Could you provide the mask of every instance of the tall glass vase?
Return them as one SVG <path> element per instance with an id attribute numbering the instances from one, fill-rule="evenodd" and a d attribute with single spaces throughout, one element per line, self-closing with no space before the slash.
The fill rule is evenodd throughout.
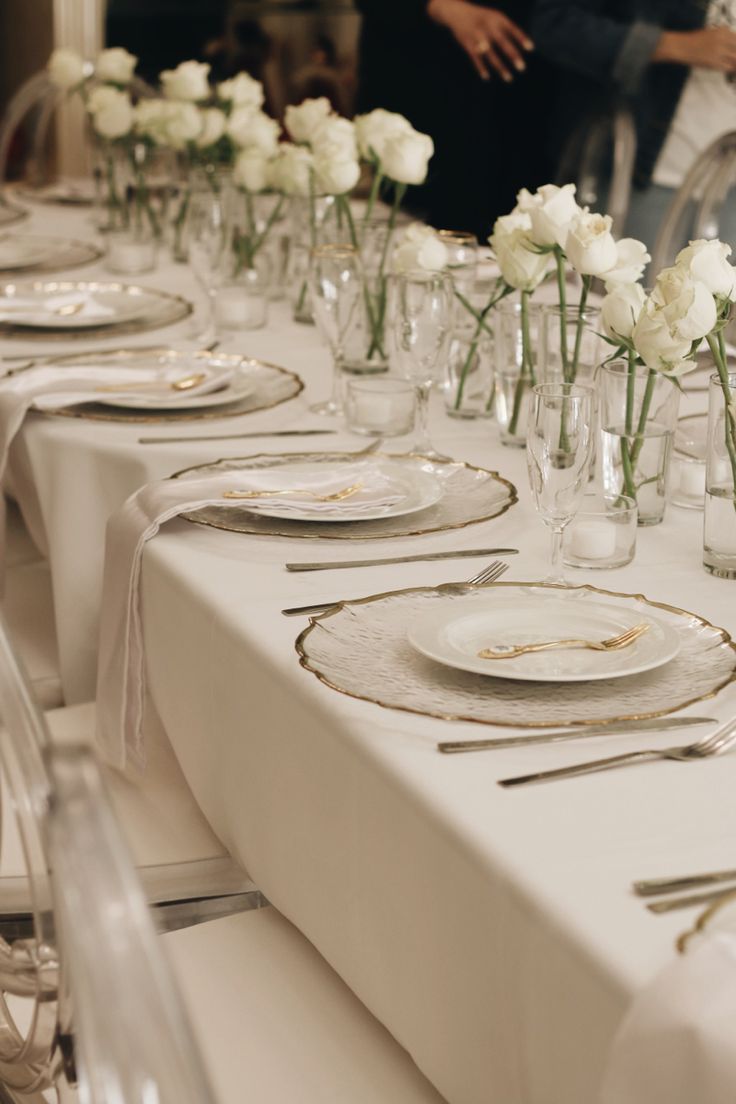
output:
<path id="1" fill-rule="evenodd" d="M 615 361 L 602 368 L 600 400 L 601 448 L 601 465 L 604 493 L 609 496 L 627 495 L 637 502 L 639 525 L 653 525 L 663 521 L 672 444 L 677 421 L 680 392 L 675 383 L 664 374 L 624 361 Z"/>
<path id="2" fill-rule="evenodd" d="M 505 446 L 525 448 L 526 443 L 527 425 L 531 407 L 533 386 L 545 382 L 544 371 L 545 357 L 542 307 L 529 301 L 528 295 L 523 292 L 521 302 L 506 301 L 499 305 L 495 314 L 495 407 L 501 442 Z"/>
<path id="3" fill-rule="evenodd" d="M 736 373 L 713 374 L 710 380 L 707 444 L 703 563 L 707 571 L 721 578 L 736 579 L 736 411 L 733 404 L 736 399 Z"/>
<path id="4" fill-rule="evenodd" d="M 314 318 L 309 291 L 312 251 L 319 246 L 342 242 L 347 244 L 351 241 L 348 227 L 341 228 L 338 213 L 339 205 L 334 195 L 312 195 L 308 196 L 295 196 L 291 199 L 289 216 L 290 228 L 290 244 L 288 268 L 288 282 L 295 321 L 313 325 Z"/>

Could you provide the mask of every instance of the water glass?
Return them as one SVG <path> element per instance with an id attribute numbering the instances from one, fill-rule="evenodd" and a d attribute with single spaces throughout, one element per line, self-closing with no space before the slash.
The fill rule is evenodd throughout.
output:
<path id="1" fill-rule="evenodd" d="M 313 405 L 309 408 L 315 413 L 326 415 L 336 415 L 342 413 L 340 389 L 340 365 L 342 360 L 345 340 L 361 308 L 362 290 L 362 277 L 360 261 L 357 251 L 351 245 L 327 244 L 315 248 L 312 252 L 309 269 L 309 292 L 315 321 L 323 339 L 330 349 L 333 357 L 333 380 L 331 397 L 326 401 Z"/>
<path id="2" fill-rule="evenodd" d="M 452 277 L 456 288 L 462 292 L 471 291 L 476 281 L 478 265 L 478 241 L 474 234 L 462 231 L 440 230 L 438 236 L 445 246 L 448 254 L 446 268 Z"/>
<path id="3" fill-rule="evenodd" d="M 736 373 L 724 374 L 724 380 L 717 373 L 710 378 L 707 448 L 703 563 L 706 570 L 720 578 L 736 580 L 736 418 L 733 412 L 733 398 L 736 394 Z M 730 393 L 728 407 L 724 393 L 726 387 Z"/>

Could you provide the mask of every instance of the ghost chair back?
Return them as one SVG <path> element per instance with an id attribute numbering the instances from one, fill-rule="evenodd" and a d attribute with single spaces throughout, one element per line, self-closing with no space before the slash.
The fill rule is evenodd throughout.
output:
<path id="1" fill-rule="evenodd" d="M 589 115 L 576 130 L 565 147 L 558 167 L 557 178 L 560 183 L 575 182 L 577 186 L 577 203 L 611 216 L 613 233 L 618 237 L 622 234 L 628 212 L 637 143 L 634 122 L 629 110 L 620 106 Z"/>

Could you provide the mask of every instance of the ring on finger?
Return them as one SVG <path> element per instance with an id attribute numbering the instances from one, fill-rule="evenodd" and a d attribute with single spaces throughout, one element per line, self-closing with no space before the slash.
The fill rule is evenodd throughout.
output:
<path id="1" fill-rule="evenodd" d="M 485 39 L 478 39 L 475 44 L 474 48 L 476 53 L 480 55 L 488 53 L 490 49 L 490 43 Z"/>

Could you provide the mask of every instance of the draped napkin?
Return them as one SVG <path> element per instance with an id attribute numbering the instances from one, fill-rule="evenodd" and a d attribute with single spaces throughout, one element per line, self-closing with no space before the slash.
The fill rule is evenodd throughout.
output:
<path id="1" fill-rule="evenodd" d="M 736 931 L 706 931 L 686 954 L 678 956 L 637 996 L 613 1042 L 598 1104 L 732 1104 L 736 1098 Z"/>
<path id="2" fill-rule="evenodd" d="M 179 514 L 214 505 L 244 507 L 253 511 L 278 504 L 279 510 L 303 511 L 307 503 L 311 512 L 329 511 L 332 515 L 338 503 L 321 503 L 298 492 L 308 490 L 324 496 L 358 484 L 360 488 L 345 501 L 351 512 L 368 512 L 397 502 L 403 493 L 372 461 L 367 460 L 335 465 L 321 472 L 282 467 L 222 472 L 205 477 L 162 480 L 144 486 L 110 517 L 107 527 L 98 662 L 97 702 L 98 740 L 110 762 L 122 769 L 130 762 L 141 768 L 145 765 L 142 723 L 145 694 L 145 668 L 139 590 L 142 553 L 146 542 L 156 535 L 161 525 Z M 267 491 L 292 489 L 292 494 L 261 498 L 236 503 L 223 497 L 225 490 Z"/>

